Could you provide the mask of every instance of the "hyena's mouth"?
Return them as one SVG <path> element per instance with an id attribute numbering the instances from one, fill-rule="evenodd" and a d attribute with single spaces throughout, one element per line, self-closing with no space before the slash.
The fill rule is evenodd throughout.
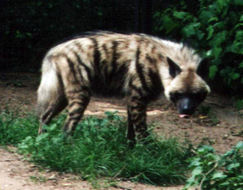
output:
<path id="1" fill-rule="evenodd" d="M 192 115 L 186 114 L 179 114 L 179 117 L 182 118 L 188 118 Z"/>

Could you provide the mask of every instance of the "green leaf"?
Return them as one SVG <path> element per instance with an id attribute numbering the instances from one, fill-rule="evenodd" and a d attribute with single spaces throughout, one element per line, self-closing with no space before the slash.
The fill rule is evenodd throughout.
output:
<path id="1" fill-rule="evenodd" d="M 212 49 L 211 49 L 207 51 L 206 54 L 207 57 L 211 57 L 212 55 Z"/>
<path id="2" fill-rule="evenodd" d="M 202 40 L 204 38 L 205 34 L 200 30 L 198 30 L 196 34 L 197 38 L 200 40 Z"/>
<path id="3" fill-rule="evenodd" d="M 233 3 L 238 6 L 243 6 L 243 1 L 241 0 L 234 0 Z"/>
<path id="4" fill-rule="evenodd" d="M 196 167 L 192 172 L 193 177 L 194 176 L 197 176 L 201 174 L 202 174 L 202 168 L 200 167 Z"/>
<path id="5" fill-rule="evenodd" d="M 213 21 L 217 22 L 219 20 L 218 17 L 211 17 L 210 19 L 209 17 L 208 23 L 215 22 Z"/>
<path id="6" fill-rule="evenodd" d="M 196 34 L 198 27 L 199 29 L 200 23 L 192 23 L 188 25 L 183 28 L 182 31 L 183 35 L 187 38 L 188 38 Z"/>
<path id="7" fill-rule="evenodd" d="M 191 186 L 199 184 L 198 181 L 199 180 L 195 180 L 195 176 L 190 177 L 187 181 L 187 183 L 185 187 L 186 189 L 190 187 Z"/>
<path id="8" fill-rule="evenodd" d="M 215 58 L 218 58 L 220 55 L 222 51 L 222 48 L 220 47 L 214 47 L 212 53 Z"/>
<path id="9" fill-rule="evenodd" d="M 218 70 L 218 67 L 216 65 L 212 65 L 211 67 L 210 65 L 209 72 L 209 77 L 210 79 L 214 79 L 215 76 Z"/>
<path id="10" fill-rule="evenodd" d="M 195 166 L 193 167 L 198 166 L 201 164 L 200 159 L 201 158 L 197 158 L 193 159 L 194 160 L 190 163 L 190 167 Z"/>
<path id="11" fill-rule="evenodd" d="M 160 11 L 156 11 L 153 15 L 154 18 L 161 17 L 161 12 Z"/>
<path id="12" fill-rule="evenodd" d="M 204 24 L 207 24 L 214 21 L 218 21 L 218 19 L 212 11 L 204 10 L 203 10 L 199 16 L 200 21 Z"/>
<path id="13" fill-rule="evenodd" d="M 226 175 L 221 172 L 215 172 L 212 177 L 212 180 L 219 179 L 224 179 L 228 176 Z"/>
<path id="14" fill-rule="evenodd" d="M 174 31 L 174 29 L 177 25 L 177 23 L 168 16 L 163 16 L 163 20 L 162 21 L 163 27 L 166 31 L 166 33 L 170 33 L 173 29 Z"/>
<path id="15" fill-rule="evenodd" d="M 243 42 L 243 30 L 240 30 L 236 32 L 235 39 L 237 41 L 241 41 L 242 44 Z"/>
<path id="16" fill-rule="evenodd" d="M 243 141 L 241 141 L 237 143 L 236 148 L 240 150 L 243 150 Z"/>
<path id="17" fill-rule="evenodd" d="M 219 31 L 223 30 L 227 27 L 225 27 L 225 22 L 223 21 L 219 21 L 221 22 L 218 22 L 214 24 L 214 28 L 218 30 Z"/>
<path id="18" fill-rule="evenodd" d="M 240 22 L 243 22 L 243 15 L 241 15 L 240 20 Z"/>
<path id="19" fill-rule="evenodd" d="M 240 76 L 240 74 L 238 73 L 233 73 L 231 76 L 232 79 L 235 80 L 239 78 Z"/>
<path id="20" fill-rule="evenodd" d="M 216 6 L 220 9 L 218 10 L 221 10 L 227 6 L 228 6 L 228 4 L 229 0 L 217 0 L 217 5 L 219 6 Z"/>
<path id="21" fill-rule="evenodd" d="M 228 181 L 226 181 L 220 184 L 221 187 L 226 187 L 230 185 L 230 182 Z"/>
<path id="22" fill-rule="evenodd" d="M 240 163 L 233 163 L 227 166 L 227 170 L 231 170 L 239 167 L 240 165 Z"/>
<path id="23" fill-rule="evenodd" d="M 211 45 L 215 47 L 216 45 L 217 47 L 221 46 L 222 43 L 225 42 L 226 38 L 227 32 L 226 30 L 219 32 L 214 35 L 214 37 L 210 42 Z"/>
<path id="24" fill-rule="evenodd" d="M 208 40 L 213 36 L 214 30 L 213 26 L 211 24 L 207 29 L 208 33 L 207 40 Z"/>
<path id="25" fill-rule="evenodd" d="M 174 17 L 180 19 L 184 20 L 186 17 L 186 16 L 191 15 L 189 13 L 181 11 L 175 11 L 173 14 Z"/>
<path id="26" fill-rule="evenodd" d="M 237 24 L 236 24 L 233 29 L 232 31 L 238 30 L 237 29 L 242 27 L 243 25 L 242 21 L 243 23 L 243 20 L 239 22 L 242 22 Z"/>

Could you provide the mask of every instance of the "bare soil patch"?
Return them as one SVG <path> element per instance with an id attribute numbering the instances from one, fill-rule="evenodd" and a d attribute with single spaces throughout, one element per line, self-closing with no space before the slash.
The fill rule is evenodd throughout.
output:
<path id="1" fill-rule="evenodd" d="M 233 107 L 232 103 L 228 98 L 213 94 L 206 99 L 202 106 L 210 108 L 210 114 L 206 116 L 199 113 L 188 119 L 183 119 L 179 118 L 175 108 L 164 98 L 152 103 L 148 109 L 148 122 L 155 124 L 154 132 L 165 137 L 177 137 L 183 142 L 186 140 L 195 145 L 202 143 L 206 144 L 210 144 L 215 148 L 218 153 L 223 153 L 232 148 L 235 144 L 243 139 L 243 115 L 242 111 L 238 111 Z M 24 189 L 28 190 L 37 189 L 75 189 L 92 189 L 92 187 L 88 182 L 84 181 L 78 176 L 67 174 L 63 174 L 39 169 L 35 166 L 26 161 L 20 156 L 10 151 L 0 148 L 0 190 Z M 36 92 L 39 82 L 39 75 L 35 74 L 23 73 L 20 74 L 12 73 L 5 74 L 0 72 L 0 113 L 2 109 L 17 110 L 22 113 L 31 112 L 35 111 L 36 96 Z M 126 105 L 125 100 L 110 99 L 96 98 L 92 98 L 90 103 L 84 115 L 92 115 L 103 116 L 105 111 L 117 111 L 126 118 Z M 116 187 L 106 187 L 106 189 L 167 189 L 167 188 L 157 187 L 127 182 L 118 182 Z M 181 189 L 183 187 L 167 187 L 171 190 Z"/>

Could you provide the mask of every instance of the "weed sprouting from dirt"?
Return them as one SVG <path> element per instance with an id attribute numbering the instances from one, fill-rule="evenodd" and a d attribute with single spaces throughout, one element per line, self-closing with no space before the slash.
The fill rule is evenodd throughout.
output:
<path id="1" fill-rule="evenodd" d="M 48 126 L 45 127 L 47 132 L 41 135 L 37 136 L 38 124 L 36 117 L 30 115 L 22 118 L 6 113 L 0 114 L 0 144 L 4 145 L 9 144 L 16 145 L 20 153 L 28 156 L 31 161 L 44 167 L 63 172 L 70 172 L 80 174 L 84 179 L 93 180 L 101 177 L 120 178 L 126 180 L 130 180 L 159 185 L 166 184 L 176 184 L 185 181 L 185 176 L 188 170 L 187 168 L 188 164 L 184 161 L 191 155 L 190 149 L 179 144 L 176 139 L 160 139 L 152 134 L 143 142 L 138 142 L 132 150 L 129 146 L 126 137 L 126 123 L 124 119 L 113 113 L 107 113 L 105 118 L 88 117 L 83 119 L 77 127 L 72 137 L 66 137 L 62 132 L 61 127 L 65 119 L 65 115 L 60 116 Z"/>

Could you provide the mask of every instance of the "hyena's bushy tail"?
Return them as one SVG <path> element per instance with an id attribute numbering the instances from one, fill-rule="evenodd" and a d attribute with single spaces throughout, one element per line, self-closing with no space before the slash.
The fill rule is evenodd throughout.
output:
<path id="1" fill-rule="evenodd" d="M 55 63 L 51 62 L 52 61 L 47 58 L 44 58 L 42 66 L 42 73 L 40 85 L 37 92 L 37 112 L 39 116 L 43 114 L 49 105 L 56 102 L 62 93 L 63 96 L 63 91 L 60 79 L 58 76 L 58 74 L 56 68 Z"/>

